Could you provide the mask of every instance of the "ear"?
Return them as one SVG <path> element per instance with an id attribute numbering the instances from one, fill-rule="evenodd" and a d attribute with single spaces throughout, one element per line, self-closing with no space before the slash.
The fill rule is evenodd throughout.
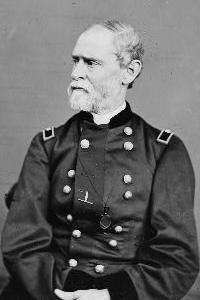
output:
<path id="1" fill-rule="evenodd" d="M 124 69 L 122 82 L 124 85 L 128 85 L 134 81 L 135 79 L 139 74 L 141 72 L 142 64 L 140 60 L 132 60 L 126 68 Z"/>

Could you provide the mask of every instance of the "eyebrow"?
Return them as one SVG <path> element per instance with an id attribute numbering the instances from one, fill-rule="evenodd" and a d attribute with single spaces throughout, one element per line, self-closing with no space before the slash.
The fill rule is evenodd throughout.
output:
<path id="1" fill-rule="evenodd" d="M 82 58 L 83 60 L 87 62 L 88 61 L 92 61 L 100 63 L 103 63 L 103 61 L 99 59 L 92 57 L 87 57 L 83 56 L 75 55 L 72 54 L 72 58 L 74 59 L 78 59 Z"/>

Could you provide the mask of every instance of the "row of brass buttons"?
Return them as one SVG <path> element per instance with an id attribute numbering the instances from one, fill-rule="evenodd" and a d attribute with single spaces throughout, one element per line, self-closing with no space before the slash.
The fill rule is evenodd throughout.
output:
<path id="1" fill-rule="evenodd" d="M 132 181 L 132 177 L 130 175 L 126 174 L 123 179 L 126 184 L 130 184 Z M 69 194 L 71 191 L 71 187 L 69 185 L 65 185 L 63 188 L 63 192 L 67 194 Z M 130 199 L 132 196 L 132 192 L 130 191 L 126 191 L 124 195 L 125 200 L 126 199 Z M 70 171 L 74 171 L 75 172 L 74 170 L 70 170 Z M 74 172 L 74 174 L 73 177 L 75 174 Z"/>
<path id="2" fill-rule="evenodd" d="M 82 139 L 80 143 L 81 148 L 84 149 L 88 149 L 90 147 L 90 143 L 88 139 Z M 134 147 L 133 143 L 129 141 L 126 141 L 124 144 L 124 149 L 128 151 L 131 151 Z M 133 131 L 131 127 L 125 127 L 124 129 L 124 133 L 129 136 L 132 135 Z"/>
<path id="3" fill-rule="evenodd" d="M 89 140 L 85 139 L 81 140 L 80 145 L 82 149 L 86 149 L 89 148 L 90 144 Z M 133 148 L 133 143 L 129 141 L 128 141 L 124 143 L 124 149 L 130 152 Z M 96 264 L 95 269 L 96 273 L 103 273 L 105 267 L 100 264 Z M 77 229 L 73 230 L 72 235 L 75 238 L 80 238 L 81 236 L 81 231 Z M 132 182 L 132 178 L 130 175 L 126 174 L 123 179 L 126 184 L 128 184 Z M 69 262 L 69 266 L 72 267 L 76 267 L 78 263 L 76 259 L 70 259 Z M 124 133 L 128 136 L 132 134 L 132 130 L 129 126 L 124 128 Z M 123 230 L 122 226 L 118 225 L 114 227 L 114 229 L 116 233 L 121 233 Z M 132 197 L 132 192 L 130 191 L 126 191 L 124 195 L 124 199 L 128 199 Z M 117 246 L 117 241 L 113 239 L 109 240 L 109 244 L 112 248 Z M 71 189 L 70 186 L 66 185 L 62 190 L 66 193 L 70 193 Z M 69 178 L 70 177 L 74 177 L 75 175 L 75 171 L 71 169 L 68 173 Z M 67 220 L 70 222 L 74 221 L 73 220 L 73 216 L 70 214 L 67 215 Z"/>
<path id="4" fill-rule="evenodd" d="M 94 269 L 95 269 L 96 273 L 103 273 L 105 268 L 103 265 L 99 264 L 97 264 Z M 78 264 L 77 260 L 75 259 L 69 259 L 69 266 L 72 267 L 76 267 Z"/>
<path id="5" fill-rule="evenodd" d="M 80 238 L 82 234 L 80 230 L 78 229 L 74 229 L 72 232 L 72 236 L 75 238 Z M 116 240 L 115 239 L 111 239 L 109 242 L 109 245 L 114 248 L 117 247 L 117 243 L 118 244 Z"/>
<path id="6" fill-rule="evenodd" d="M 90 143 L 88 139 L 83 139 L 82 141 L 81 139 L 80 145 L 82 149 L 88 149 L 90 147 Z M 124 149 L 128 151 L 131 151 L 134 147 L 133 143 L 129 141 L 125 141 L 127 142 L 124 142 Z"/>

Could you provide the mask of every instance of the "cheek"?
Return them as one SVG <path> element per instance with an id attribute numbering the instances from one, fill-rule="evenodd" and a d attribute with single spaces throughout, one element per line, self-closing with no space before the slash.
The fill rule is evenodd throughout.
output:
<path id="1" fill-rule="evenodd" d="M 117 68 L 110 68 L 108 69 L 103 69 L 105 70 L 99 69 L 100 70 L 91 71 L 88 75 L 88 79 L 92 82 L 106 82 L 112 80 L 114 78 L 116 79 L 114 80 L 120 81 L 122 76 L 121 75 L 121 69 Z"/>
<path id="2" fill-rule="evenodd" d="M 107 73 L 99 74 L 95 76 L 89 76 L 88 79 L 94 90 L 98 91 L 104 89 L 109 89 L 113 87 L 117 87 L 121 86 L 122 81 L 119 73 L 116 74 L 116 71 L 114 71 L 108 74 Z"/>

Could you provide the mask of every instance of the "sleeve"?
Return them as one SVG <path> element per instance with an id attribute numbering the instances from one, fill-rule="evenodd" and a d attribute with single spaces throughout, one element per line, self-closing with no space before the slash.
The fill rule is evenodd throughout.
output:
<path id="1" fill-rule="evenodd" d="M 185 146 L 179 138 L 173 137 L 170 143 L 165 149 L 157 164 L 153 182 L 150 203 L 147 220 L 145 226 L 145 236 L 138 250 L 135 262 L 129 267 L 115 274 L 104 276 L 98 284 L 100 288 L 108 288 L 112 300 L 142 300 L 146 299 L 151 300 L 177 300 L 182 298 L 188 291 L 194 282 L 197 276 L 199 267 L 198 256 L 197 236 L 193 211 L 194 199 L 194 175 L 192 165 Z"/>
<path id="2" fill-rule="evenodd" d="M 6 193 L 4 198 L 5 202 L 7 208 L 9 209 L 13 199 L 15 188 L 16 190 L 17 184 L 18 183 L 14 183 L 7 193 Z"/>
<path id="3" fill-rule="evenodd" d="M 5 264 L 13 279 L 19 282 L 28 293 L 32 299 L 56 299 L 53 293 L 53 281 L 55 265 L 54 257 L 51 253 L 50 248 L 52 237 L 52 231 L 50 225 L 47 221 L 49 188 L 49 168 L 48 157 L 43 144 L 41 134 L 38 134 L 32 141 L 25 158 L 23 165 L 17 184 L 15 185 L 13 198 L 2 233 L 2 251 Z"/>

